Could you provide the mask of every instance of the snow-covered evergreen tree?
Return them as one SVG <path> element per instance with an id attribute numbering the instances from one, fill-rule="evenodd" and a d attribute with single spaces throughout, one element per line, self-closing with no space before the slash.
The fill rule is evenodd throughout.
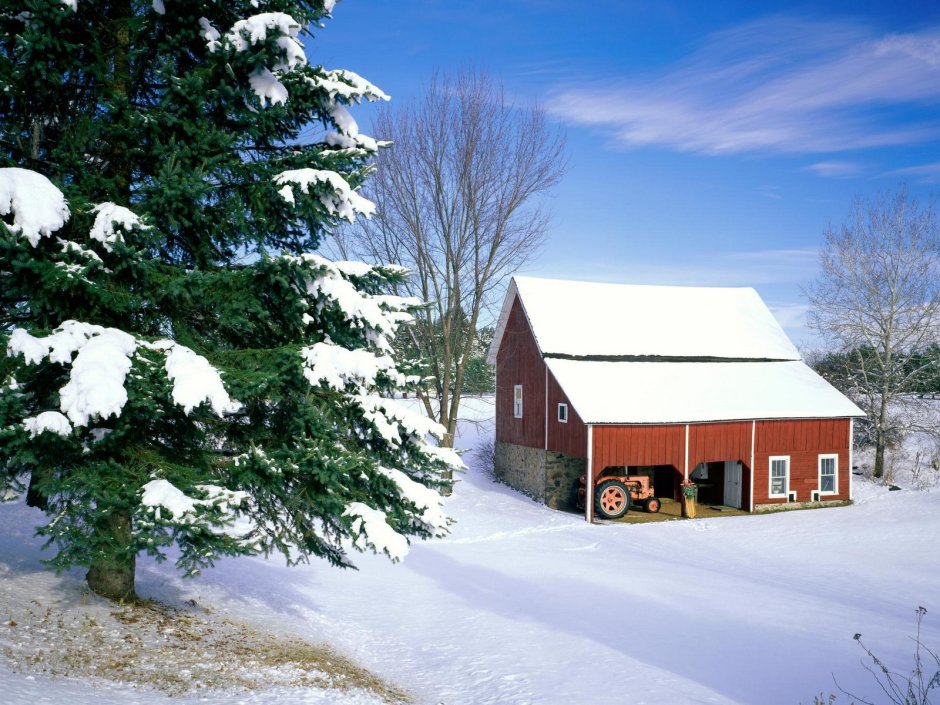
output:
<path id="1" fill-rule="evenodd" d="M 175 542 L 181 569 L 192 574 L 221 556 L 279 551 L 295 562 L 315 555 L 348 567 L 350 546 L 403 557 L 409 536 L 438 536 L 447 527 L 438 496 L 443 471 L 461 461 L 429 440 L 445 430 L 394 402 L 394 391 L 417 383 L 388 357 L 395 332 L 419 302 L 383 294 L 403 273 L 395 268 L 329 261 L 309 253 L 337 222 L 370 215 L 374 206 L 357 194 L 378 144 L 359 131 L 346 106 L 388 97 L 355 73 L 310 65 L 301 41 L 332 12 L 333 1 L 243 0 L 0 0 L 0 269 L 0 471 L 0 495 L 11 500 L 25 491 L 49 518 L 38 530 L 55 549 L 54 567 L 87 566 L 90 588 L 111 598 L 133 595 L 135 558 L 142 550 L 159 557 Z"/>

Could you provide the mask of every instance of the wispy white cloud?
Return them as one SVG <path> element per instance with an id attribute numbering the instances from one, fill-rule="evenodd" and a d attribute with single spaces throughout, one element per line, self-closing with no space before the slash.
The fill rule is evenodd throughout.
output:
<path id="1" fill-rule="evenodd" d="M 809 165 L 806 170 L 811 171 L 822 177 L 835 178 L 846 178 L 854 176 L 858 174 L 863 170 L 863 166 L 857 163 L 845 161 L 823 161 Z"/>
<path id="2" fill-rule="evenodd" d="M 940 104 L 940 27 L 914 33 L 877 36 L 866 28 L 847 22 L 820 22 L 777 16 L 745 24 L 709 36 L 700 49 L 663 71 L 637 78 L 591 80 L 556 90 L 548 108 L 563 120 L 606 128 L 625 146 L 655 145 L 683 151 L 713 154 L 761 151 L 800 153 L 827 153 L 870 147 L 912 144 L 940 138 L 940 121 L 904 117 L 899 107 L 929 108 Z"/>
<path id="3" fill-rule="evenodd" d="M 765 185 L 758 187 L 757 192 L 770 199 L 779 200 L 783 198 L 780 187 L 773 185 Z"/>
<path id="4" fill-rule="evenodd" d="M 882 176 L 900 177 L 905 178 L 913 178 L 923 183 L 936 183 L 940 182 L 940 162 L 935 162 L 926 164 L 898 169 L 887 172 Z"/>

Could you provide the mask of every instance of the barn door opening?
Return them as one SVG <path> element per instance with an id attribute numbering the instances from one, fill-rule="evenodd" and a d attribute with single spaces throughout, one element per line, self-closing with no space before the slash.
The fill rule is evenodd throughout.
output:
<path id="1" fill-rule="evenodd" d="M 743 467 L 741 461 L 724 461 L 724 505 L 740 509 L 742 504 Z"/>
<path id="2" fill-rule="evenodd" d="M 722 506 L 741 509 L 745 490 L 744 476 L 742 462 L 738 460 L 726 460 L 722 461 L 702 462 L 695 466 L 690 475 L 690 479 L 696 484 L 698 501 L 702 505 Z"/>

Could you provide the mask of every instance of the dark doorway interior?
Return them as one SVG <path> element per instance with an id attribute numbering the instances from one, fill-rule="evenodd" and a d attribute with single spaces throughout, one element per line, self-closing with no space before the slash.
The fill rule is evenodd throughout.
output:
<path id="1" fill-rule="evenodd" d="M 682 478 L 682 474 L 673 465 L 656 465 L 648 468 L 651 475 L 656 496 L 660 498 L 667 498 L 679 500 L 680 496 L 680 486 Z"/>

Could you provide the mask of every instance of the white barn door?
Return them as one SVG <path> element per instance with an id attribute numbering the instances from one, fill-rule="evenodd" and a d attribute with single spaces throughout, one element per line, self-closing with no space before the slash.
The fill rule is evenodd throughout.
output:
<path id="1" fill-rule="evenodd" d="M 740 462 L 736 461 L 725 461 L 724 474 L 725 479 L 724 488 L 724 505 L 740 509 L 741 505 L 742 471 L 742 466 Z"/>

